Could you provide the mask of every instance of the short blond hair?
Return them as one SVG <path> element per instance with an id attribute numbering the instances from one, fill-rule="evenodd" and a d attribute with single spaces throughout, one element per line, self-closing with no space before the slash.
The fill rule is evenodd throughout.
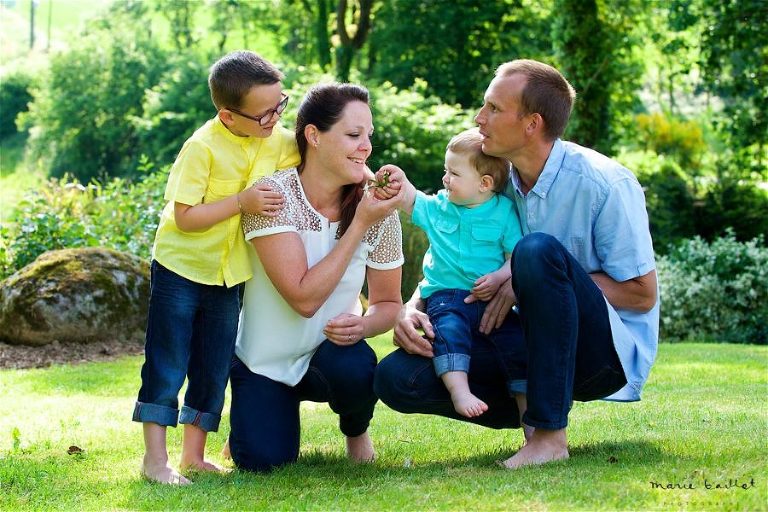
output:
<path id="1" fill-rule="evenodd" d="M 498 67 L 496 77 L 506 77 L 517 74 L 526 76 L 526 83 L 521 94 L 520 103 L 524 114 L 538 113 L 544 120 L 544 134 L 553 141 L 563 135 L 573 108 L 576 95 L 574 88 L 556 68 L 541 62 L 527 59 L 519 59 L 505 63 Z"/>
<path id="2" fill-rule="evenodd" d="M 494 182 L 493 192 L 502 192 L 506 186 L 509 174 L 510 165 L 508 161 L 502 158 L 488 155 L 482 152 L 482 146 L 483 138 L 476 127 L 463 131 L 452 138 L 449 142 L 446 149 L 458 154 L 467 154 L 471 165 L 473 166 L 480 176 L 489 175 L 493 178 Z"/>

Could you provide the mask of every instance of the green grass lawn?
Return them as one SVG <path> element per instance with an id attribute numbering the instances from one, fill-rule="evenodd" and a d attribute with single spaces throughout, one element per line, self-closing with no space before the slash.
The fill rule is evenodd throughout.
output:
<path id="1" fill-rule="evenodd" d="M 576 405 L 571 415 L 571 460 L 512 472 L 495 467 L 494 460 L 511 455 L 521 444 L 521 431 L 495 431 L 444 419 L 417 415 L 400 415 L 379 403 L 371 429 L 379 457 L 373 465 L 355 466 L 345 462 L 337 420 L 325 404 L 305 404 L 302 408 L 302 454 L 298 463 L 266 475 L 235 472 L 228 476 L 198 476 L 193 487 L 177 488 L 147 483 L 138 476 L 142 450 L 140 425 L 129 420 L 138 385 L 141 357 L 126 357 L 115 362 L 53 367 L 45 370 L 0 370 L 0 510 L 102 509 L 315 510 L 606 510 L 768 510 L 768 347 L 698 344 L 662 345 L 642 402 L 630 404 L 599 402 Z M 220 432 L 211 435 L 209 445 L 213 460 L 226 438 L 229 423 L 226 417 Z M 171 458 L 178 460 L 181 429 L 170 429 Z M 372 341 L 380 357 L 392 348 L 390 338 L 385 335 Z M 83 454 L 68 455 L 70 444 L 82 448 Z M 678 487 L 673 489 L 654 488 L 651 482 Z"/>

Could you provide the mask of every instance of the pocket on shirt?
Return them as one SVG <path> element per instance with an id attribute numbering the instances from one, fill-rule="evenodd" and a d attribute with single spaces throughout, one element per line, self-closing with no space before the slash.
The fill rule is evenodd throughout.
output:
<path id="1" fill-rule="evenodd" d="M 446 235 L 450 235 L 456 231 L 458 227 L 458 223 L 459 222 L 441 218 L 436 220 L 435 224 L 435 228 L 440 232 Z"/>
<path id="2" fill-rule="evenodd" d="M 499 244 L 502 236 L 502 227 L 482 225 L 472 225 L 471 232 L 474 244 L 482 246 L 483 245 L 495 245 Z"/>
<path id="3" fill-rule="evenodd" d="M 242 180 L 225 180 L 213 178 L 210 178 L 204 199 L 204 203 L 211 203 L 231 196 L 236 194 L 245 188 L 245 182 Z"/>

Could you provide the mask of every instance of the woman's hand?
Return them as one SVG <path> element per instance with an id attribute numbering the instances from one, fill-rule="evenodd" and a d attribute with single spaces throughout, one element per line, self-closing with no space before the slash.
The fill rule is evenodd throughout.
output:
<path id="1" fill-rule="evenodd" d="M 323 330 L 323 334 L 332 342 L 337 345 L 342 346 L 352 345 L 365 337 L 363 316 L 344 313 L 329 320 Z"/>
<path id="2" fill-rule="evenodd" d="M 383 219 L 392 213 L 397 208 L 400 197 L 400 192 L 391 198 L 382 200 L 375 197 L 372 191 L 366 191 L 363 196 L 357 207 L 353 222 L 360 222 L 362 226 L 366 230 L 377 222 Z"/>

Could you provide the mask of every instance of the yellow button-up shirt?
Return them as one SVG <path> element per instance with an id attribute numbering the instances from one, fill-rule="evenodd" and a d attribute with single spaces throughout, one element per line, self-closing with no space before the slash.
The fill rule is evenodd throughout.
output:
<path id="1" fill-rule="evenodd" d="M 240 225 L 241 219 L 239 214 L 216 224 L 203 231 L 182 232 L 175 223 L 174 206 L 176 202 L 192 206 L 203 203 L 211 203 L 234 195 L 263 176 L 269 175 L 280 169 L 296 166 L 300 160 L 293 133 L 278 124 L 269 138 L 242 137 L 232 134 L 217 116 L 199 128 L 185 143 L 171 169 L 164 197 L 167 202 L 160 219 L 153 248 L 153 257 L 162 265 L 185 278 L 201 284 L 234 286 L 247 280 L 252 276 L 245 240 Z"/>

